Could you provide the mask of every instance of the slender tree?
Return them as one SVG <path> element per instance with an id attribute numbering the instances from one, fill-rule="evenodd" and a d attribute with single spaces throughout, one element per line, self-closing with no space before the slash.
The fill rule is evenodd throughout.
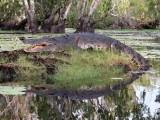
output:
<path id="1" fill-rule="evenodd" d="M 37 31 L 37 22 L 35 14 L 35 1 L 33 0 L 23 0 L 25 9 L 26 10 L 27 18 L 27 31 L 30 33 L 36 33 Z"/>

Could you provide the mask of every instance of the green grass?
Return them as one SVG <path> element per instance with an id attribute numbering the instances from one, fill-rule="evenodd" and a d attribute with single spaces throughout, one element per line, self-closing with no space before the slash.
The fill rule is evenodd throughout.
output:
<path id="1" fill-rule="evenodd" d="M 120 63 L 125 64 L 130 64 L 129 60 L 124 56 L 118 54 L 111 51 L 112 52 L 94 51 L 89 52 L 87 51 L 80 51 L 82 52 L 74 51 L 75 50 L 71 51 L 72 57 L 67 60 L 71 62 L 70 63 L 69 65 L 63 64 L 65 65 L 58 65 L 58 71 L 52 78 L 54 82 L 54 86 L 61 88 L 67 88 L 74 89 L 79 88 L 83 86 L 90 87 L 103 87 L 108 86 L 122 81 L 110 79 L 113 77 L 127 77 L 124 75 L 123 68 L 120 66 L 119 65 Z"/>
<path id="2" fill-rule="evenodd" d="M 93 51 L 87 52 L 89 51 L 81 51 L 79 52 L 75 50 L 68 51 L 72 56 L 73 57 L 67 57 L 63 56 L 55 55 L 56 58 L 61 59 L 70 63 L 71 64 L 55 64 L 58 68 L 57 74 L 53 75 L 48 75 L 45 70 L 46 70 L 44 66 L 42 65 L 36 65 L 32 62 L 26 60 L 26 56 L 20 55 L 20 58 L 15 62 L 11 62 L 20 66 L 19 70 L 22 77 L 15 80 L 19 83 L 26 84 L 37 84 L 35 83 L 41 84 L 45 83 L 48 79 L 49 78 L 49 82 L 54 83 L 53 86 L 57 88 L 68 88 L 72 89 L 79 88 L 84 86 L 91 87 L 102 87 L 115 84 L 115 83 L 120 82 L 122 81 L 120 80 L 114 80 L 110 78 L 115 77 L 127 78 L 127 77 L 123 72 L 122 67 L 118 66 L 120 64 L 118 63 L 127 64 L 131 64 L 131 63 L 127 57 L 125 56 L 120 55 L 113 52 Z M 36 35 L 28 34 L 1 34 L 0 36 L 1 40 L 0 41 L 1 45 L 0 51 L 9 50 L 14 50 L 23 48 L 27 45 L 25 45 L 20 41 L 19 41 L 18 37 L 24 37 L 29 38 L 27 37 L 39 38 L 45 36 L 51 36 L 54 34 L 34 34 Z M 75 30 L 73 29 L 67 29 L 65 30 L 69 33 L 73 31 Z M 48 76 L 43 79 L 41 77 L 43 73 L 46 76 Z M 6 60 L 1 59 L 0 62 L 2 63 L 6 62 Z M 49 55 L 43 55 L 39 54 L 43 57 L 51 56 Z M 112 32 L 112 30 L 108 30 L 104 32 Z M 104 33 L 101 31 L 97 30 L 96 31 Z M 61 34 L 57 34 L 55 35 L 59 35 Z"/>
<path id="3" fill-rule="evenodd" d="M 127 64 L 133 67 L 133 66 L 127 57 L 111 51 L 106 52 L 102 51 L 88 51 L 86 50 L 82 51 L 78 51 L 74 49 L 69 49 L 65 51 L 72 56 L 70 57 L 66 57 L 66 56 L 55 53 L 34 53 L 27 55 L 23 55 L 25 54 L 19 55 L 18 61 L 8 61 L 8 58 L 1 58 L 0 61 L 2 63 L 10 63 L 19 66 L 18 70 L 15 71 L 20 75 L 12 82 L 16 82 L 20 84 L 27 85 L 32 85 L 30 86 L 38 85 L 46 83 L 52 84 L 54 88 L 79 89 L 77 88 L 86 87 L 99 88 L 101 87 L 112 86 L 112 85 L 123 81 L 121 80 L 115 79 L 111 79 L 112 77 L 115 78 L 119 77 L 124 79 L 125 81 L 128 76 L 124 74 L 122 66 L 119 65 L 122 64 Z M 44 64 L 35 64 L 34 62 L 30 61 L 27 60 L 28 57 L 33 57 L 35 54 L 44 58 L 47 58 L 48 56 L 57 58 L 69 63 L 70 64 L 65 64 L 55 63 L 55 67 L 56 65 L 58 69 L 56 73 L 57 74 L 47 74 L 46 71 Z M 54 64 L 52 62 L 48 64 Z M 4 75 L 0 77 L 4 77 L 6 75 Z"/>

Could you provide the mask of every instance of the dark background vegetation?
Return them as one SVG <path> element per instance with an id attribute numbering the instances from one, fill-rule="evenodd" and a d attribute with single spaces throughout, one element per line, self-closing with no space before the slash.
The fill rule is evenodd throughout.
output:
<path id="1" fill-rule="evenodd" d="M 155 29 L 159 27 L 160 23 L 160 1 L 158 0 L 101 0 L 0 0 L 0 28 L 8 30 L 25 30 L 32 33 L 42 32 L 63 33 L 65 32 L 65 27 L 69 27 L 76 28 L 76 32 L 94 32 L 94 28 L 105 29 L 117 28 L 134 29 Z"/>

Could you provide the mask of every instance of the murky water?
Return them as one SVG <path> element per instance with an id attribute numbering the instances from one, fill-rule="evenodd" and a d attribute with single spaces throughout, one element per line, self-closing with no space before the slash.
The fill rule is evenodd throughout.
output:
<path id="1" fill-rule="evenodd" d="M 56 97 L 56 92 L 54 95 L 42 95 L 30 93 L 25 94 L 21 95 L 8 95 L 0 94 L 0 119 L 13 120 L 21 120 L 19 119 L 28 120 L 50 120 L 73 119 L 78 119 L 111 120 L 117 120 L 132 119 L 137 120 L 142 119 L 156 119 L 156 120 L 160 119 L 160 42 L 154 40 L 155 36 L 159 33 L 155 32 L 145 32 L 139 31 L 131 32 L 109 31 L 100 31 L 100 33 L 110 36 L 117 39 L 126 44 L 131 46 L 144 56 L 146 58 L 150 60 L 153 66 L 146 72 L 142 76 L 136 77 L 116 86 L 116 85 L 111 88 L 107 88 L 104 90 L 99 91 L 79 92 L 74 92 L 74 94 L 69 92 L 67 97 L 63 94 L 57 93 L 60 97 Z M 24 48 L 23 44 L 18 41 L 17 44 L 22 45 Z M 13 47 L 11 45 L 10 49 Z M 139 78 L 135 80 L 135 78 Z M 90 96 L 92 97 L 85 97 Z"/>

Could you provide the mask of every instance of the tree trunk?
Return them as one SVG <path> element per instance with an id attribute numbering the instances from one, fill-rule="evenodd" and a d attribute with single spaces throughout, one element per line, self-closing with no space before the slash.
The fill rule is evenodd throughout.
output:
<path id="1" fill-rule="evenodd" d="M 61 29 L 66 29 L 63 27 L 62 28 L 60 27 L 61 25 L 59 24 L 64 24 L 58 21 L 60 20 L 55 20 L 55 17 L 57 13 L 59 17 L 58 11 L 61 11 L 59 10 L 61 8 L 59 8 L 58 10 L 57 10 L 53 12 L 53 9 L 52 12 L 49 17 L 44 20 L 44 23 L 41 28 L 41 31 L 44 32 L 49 33 L 47 32 L 58 33 L 65 33 L 61 31 L 65 31 L 63 30 Z M 60 28 L 61 30 L 59 30 Z"/>
<path id="2" fill-rule="evenodd" d="M 85 17 L 81 17 L 78 21 L 78 26 L 75 32 L 77 33 L 82 32 L 87 32 L 94 33 L 95 32 L 94 29 L 94 24 L 93 24 L 88 20 L 89 19 Z"/>
<path id="3" fill-rule="evenodd" d="M 35 14 L 35 4 L 34 0 L 30 0 L 28 3 L 28 0 L 24 0 L 24 2 L 23 0 L 25 8 L 27 15 L 27 32 L 32 33 L 36 33 L 37 31 L 37 22 Z"/>
<path id="4" fill-rule="evenodd" d="M 94 32 L 94 27 L 95 23 L 93 22 L 91 22 L 91 17 L 93 13 L 94 13 L 101 1 L 102 0 L 92 0 L 92 2 L 90 6 L 89 11 L 84 11 L 87 10 L 88 1 L 86 0 L 81 0 L 81 2 L 79 1 L 77 2 L 78 16 L 78 23 L 77 28 L 75 32 L 89 32 L 94 33 L 95 31 Z M 86 13 L 87 12 L 89 13 Z"/>
<path id="5" fill-rule="evenodd" d="M 65 20 L 60 23 L 51 27 L 51 32 L 54 33 L 65 33 Z"/>
<path id="6" fill-rule="evenodd" d="M 22 21 L 18 23 L 10 21 L 5 23 L 0 23 L 0 28 L 3 30 L 24 30 L 25 28 L 26 22 L 27 24 L 27 19 L 23 19 Z"/>
<path id="7" fill-rule="evenodd" d="M 49 16 L 47 16 L 49 17 L 45 19 L 44 23 L 41 28 L 42 32 L 46 32 L 59 33 L 65 33 L 65 23 L 69 12 L 72 4 L 72 0 L 70 0 L 68 4 L 68 7 L 66 2 L 62 7 L 60 7 L 54 6 L 54 7 L 51 12 Z"/>
<path id="8" fill-rule="evenodd" d="M 25 28 L 26 23 L 27 25 L 27 19 L 26 18 L 24 19 L 19 23 L 16 25 L 14 29 L 17 30 L 24 30 Z"/>

